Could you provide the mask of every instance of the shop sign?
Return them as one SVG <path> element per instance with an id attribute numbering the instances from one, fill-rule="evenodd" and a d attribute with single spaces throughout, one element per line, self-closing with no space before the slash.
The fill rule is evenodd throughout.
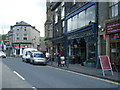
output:
<path id="1" fill-rule="evenodd" d="M 102 66 L 103 76 L 105 76 L 105 75 L 104 71 L 107 70 L 111 70 L 112 76 L 113 74 L 113 73 L 111 65 L 110 60 L 108 56 L 99 56 L 100 60 L 101 68 Z"/>
<path id="2" fill-rule="evenodd" d="M 106 26 L 106 33 L 109 34 L 117 32 L 120 32 L 120 20 L 115 22 L 109 23 L 107 23 Z"/>
<path id="3" fill-rule="evenodd" d="M 24 48 L 29 46 L 27 45 L 14 45 L 15 48 L 20 48 L 18 47 Z"/>

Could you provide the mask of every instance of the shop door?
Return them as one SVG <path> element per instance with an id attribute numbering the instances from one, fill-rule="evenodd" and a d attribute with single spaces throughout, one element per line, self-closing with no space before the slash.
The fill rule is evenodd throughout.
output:
<path id="1" fill-rule="evenodd" d="M 81 39 L 80 42 L 80 49 L 81 59 L 83 63 L 86 59 L 86 44 L 85 39 Z"/>

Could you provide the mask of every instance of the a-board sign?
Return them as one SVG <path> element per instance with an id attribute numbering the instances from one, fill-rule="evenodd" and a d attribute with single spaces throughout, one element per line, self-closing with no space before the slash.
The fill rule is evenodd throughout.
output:
<path id="1" fill-rule="evenodd" d="M 113 74 L 112 69 L 109 57 L 107 56 L 99 56 L 100 60 L 100 62 L 103 72 L 104 77 L 105 76 L 104 71 L 107 70 L 111 70 L 113 76 Z"/>

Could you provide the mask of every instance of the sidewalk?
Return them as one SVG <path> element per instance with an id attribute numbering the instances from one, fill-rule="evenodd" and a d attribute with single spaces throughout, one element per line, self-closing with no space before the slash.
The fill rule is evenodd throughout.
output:
<path id="1" fill-rule="evenodd" d="M 101 78 L 110 80 L 118 82 L 120 82 L 120 71 L 119 73 L 117 72 L 113 72 L 113 74 L 112 76 L 111 71 L 105 71 L 105 76 L 103 76 L 102 69 L 98 69 L 94 67 L 91 67 L 81 66 L 81 64 L 69 64 L 69 65 L 68 69 L 66 66 L 62 67 L 58 67 L 56 62 L 52 62 L 52 65 L 51 62 L 49 62 L 48 65 L 55 67 L 57 67 L 63 69 L 72 71 L 84 74 L 93 76 Z"/>

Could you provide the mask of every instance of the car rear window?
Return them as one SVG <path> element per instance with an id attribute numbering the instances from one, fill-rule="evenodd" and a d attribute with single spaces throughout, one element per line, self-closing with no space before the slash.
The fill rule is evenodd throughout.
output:
<path id="1" fill-rule="evenodd" d="M 35 52 L 34 57 L 39 58 L 45 58 L 45 55 L 44 54 L 36 53 Z"/>

